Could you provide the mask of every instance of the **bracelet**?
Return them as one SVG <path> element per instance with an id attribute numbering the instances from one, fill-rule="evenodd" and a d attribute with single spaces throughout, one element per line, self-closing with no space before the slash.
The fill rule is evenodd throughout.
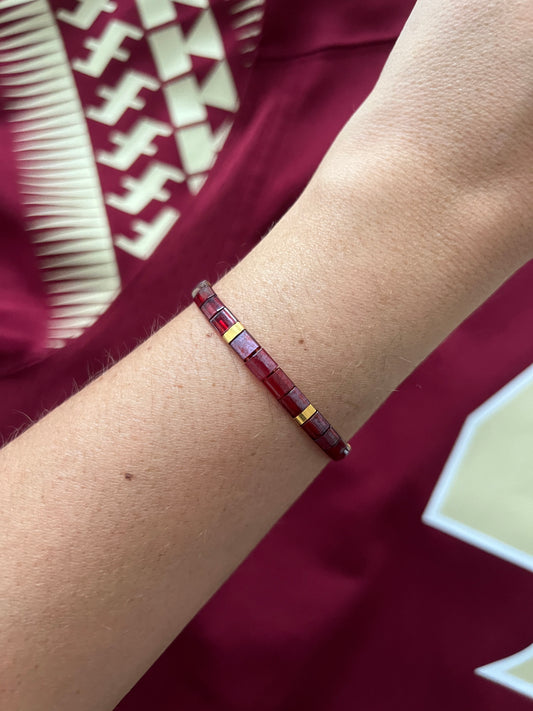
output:
<path id="1" fill-rule="evenodd" d="M 205 280 L 198 284 L 192 293 L 193 300 L 216 330 L 240 357 L 248 368 L 267 388 L 297 423 L 332 460 L 340 460 L 350 452 L 351 448 L 318 410 L 312 404 L 266 351 L 250 334 L 218 297 L 209 282 Z"/>

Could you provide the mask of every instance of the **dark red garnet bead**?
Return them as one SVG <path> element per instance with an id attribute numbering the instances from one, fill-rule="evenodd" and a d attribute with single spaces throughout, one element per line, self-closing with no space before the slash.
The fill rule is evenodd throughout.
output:
<path id="1" fill-rule="evenodd" d="M 301 413 L 311 402 L 306 397 L 295 385 L 289 392 L 279 400 L 280 404 L 294 417 Z"/>
<path id="2" fill-rule="evenodd" d="M 218 332 L 222 335 L 233 325 L 238 322 L 233 314 L 225 307 L 224 307 L 213 316 L 210 320 L 211 324 L 216 328 Z"/>
<path id="3" fill-rule="evenodd" d="M 262 347 L 258 351 L 245 361 L 245 364 L 249 369 L 258 379 L 263 380 L 278 367 L 276 362 L 271 357 Z"/>
<path id="4" fill-rule="evenodd" d="M 242 360 L 246 360 L 261 347 L 253 338 L 248 331 L 244 330 L 232 340 L 231 339 L 230 345 L 241 358 Z"/>
<path id="5" fill-rule="evenodd" d="M 207 318 L 210 319 L 219 311 L 224 307 L 223 303 L 220 300 L 215 294 L 207 300 L 201 307 L 202 311 Z"/>
<path id="6" fill-rule="evenodd" d="M 192 295 L 193 299 L 198 306 L 201 308 L 205 301 L 215 295 L 215 293 L 210 283 L 206 279 L 198 284 L 196 288 L 193 290 Z"/>
<path id="7" fill-rule="evenodd" d="M 310 435 L 312 439 L 315 439 L 321 435 L 330 427 L 329 423 L 323 415 L 318 411 L 317 411 L 300 427 Z"/>
<path id="8" fill-rule="evenodd" d="M 273 373 L 263 380 L 263 383 L 278 400 L 291 390 L 295 386 L 292 381 L 281 368 L 278 367 Z"/>
<path id="9" fill-rule="evenodd" d="M 349 445 L 340 438 L 339 441 L 326 451 L 327 453 L 332 459 L 337 461 L 342 459 L 348 454 L 351 449 Z"/>
<path id="10" fill-rule="evenodd" d="M 241 324 L 239 325 L 241 332 L 228 342 L 251 372 L 264 383 L 267 388 L 290 414 L 294 419 L 311 404 L 309 400 L 269 355 Z M 204 279 L 192 292 L 193 299 L 210 322 L 221 336 L 239 321 L 217 296 L 209 282 Z M 338 460 L 342 459 L 350 452 L 350 445 L 344 441 L 321 413 L 316 411 L 301 427 L 331 459 Z"/>
<path id="11" fill-rule="evenodd" d="M 314 440 L 326 453 L 333 445 L 335 445 L 340 440 L 340 436 L 333 427 L 330 426 L 326 432 Z"/>

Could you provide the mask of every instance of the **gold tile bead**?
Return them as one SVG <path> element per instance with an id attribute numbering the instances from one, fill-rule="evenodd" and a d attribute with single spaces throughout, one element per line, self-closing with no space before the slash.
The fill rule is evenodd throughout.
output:
<path id="1" fill-rule="evenodd" d="M 310 417 L 316 413 L 316 408 L 310 403 L 301 413 L 294 418 L 298 425 L 303 425 Z"/>
<path id="2" fill-rule="evenodd" d="M 229 344 L 235 338 L 243 331 L 245 330 L 244 326 L 239 322 L 237 322 L 230 327 L 226 332 L 222 334 L 225 341 Z"/>

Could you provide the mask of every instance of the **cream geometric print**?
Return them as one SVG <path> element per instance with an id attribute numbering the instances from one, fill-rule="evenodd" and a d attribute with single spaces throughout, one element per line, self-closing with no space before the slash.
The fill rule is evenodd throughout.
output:
<path id="1" fill-rule="evenodd" d="M 10 118 L 21 193 L 29 233 L 34 243 L 43 282 L 49 297 L 52 315 L 49 325 L 48 347 L 61 348 L 67 340 L 81 335 L 109 306 L 119 292 L 120 280 L 113 244 L 89 136 L 82 108 L 62 40 L 47 0 L 0 0 L 0 79 Z"/>
<path id="2" fill-rule="evenodd" d="M 425 523 L 533 572 L 533 364 L 509 383 L 479 408 L 468 416 L 422 518 Z M 533 698 L 533 645 L 511 657 L 480 668 L 475 671 L 480 675 L 514 689 Z"/>
<path id="3" fill-rule="evenodd" d="M 231 130 L 240 99 L 225 52 L 221 29 L 207 0 L 134 0 L 140 21 L 128 23 L 114 16 L 120 0 L 65 0 L 65 7 L 53 12 L 47 0 L 0 0 L 0 86 L 12 129 L 19 182 L 27 228 L 35 248 L 38 264 L 50 307 L 48 347 L 59 348 L 80 335 L 107 310 L 122 288 L 117 259 L 117 249 L 139 260 L 148 260 L 179 220 L 181 202 L 199 194 Z M 256 47 L 262 30 L 263 0 L 227 0 L 227 13 L 244 65 Z M 133 48 L 144 42 L 153 63 L 147 71 L 139 71 L 130 61 Z M 156 94 L 168 110 L 168 122 L 142 113 L 148 99 Z M 60 28 L 81 32 L 77 56 L 68 59 Z M 94 153 L 88 127 L 93 122 L 107 132 L 107 148 Z M 94 95 L 82 106 L 74 78 L 76 74 L 94 81 Z M 112 234 L 107 209 L 120 211 L 130 229 Z M 161 141 L 170 141 L 177 161 L 162 160 L 158 153 Z M 208 59 L 211 65 L 205 76 L 197 77 L 192 58 Z M 98 166 L 105 166 L 114 186 L 103 194 Z M 185 30 L 181 23 L 184 8 L 197 12 L 193 23 Z M 209 120 L 208 107 L 216 109 L 221 119 L 215 127 Z M 102 78 L 108 67 L 114 70 L 112 85 Z M 118 130 L 117 123 L 126 117 L 127 130 Z M 138 160 L 144 160 L 143 170 L 138 169 Z"/>
<path id="4" fill-rule="evenodd" d="M 507 658 L 479 668 L 475 671 L 478 675 L 500 684 L 526 696 L 533 698 L 533 645 L 520 652 Z"/>

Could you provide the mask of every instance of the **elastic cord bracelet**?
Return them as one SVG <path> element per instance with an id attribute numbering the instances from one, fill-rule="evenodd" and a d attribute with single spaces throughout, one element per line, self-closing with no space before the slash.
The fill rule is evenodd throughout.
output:
<path id="1" fill-rule="evenodd" d="M 350 452 L 351 448 L 318 410 L 313 405 L 266 351 L 250 334 L 218 297 L 209 282 L 205 280 L 200 282 L 191 293 L 194 301 L 215 329 L 240 357 L 248 368 L 267 388 L 297 423 L 332 460 L 341 460 Z"/>

